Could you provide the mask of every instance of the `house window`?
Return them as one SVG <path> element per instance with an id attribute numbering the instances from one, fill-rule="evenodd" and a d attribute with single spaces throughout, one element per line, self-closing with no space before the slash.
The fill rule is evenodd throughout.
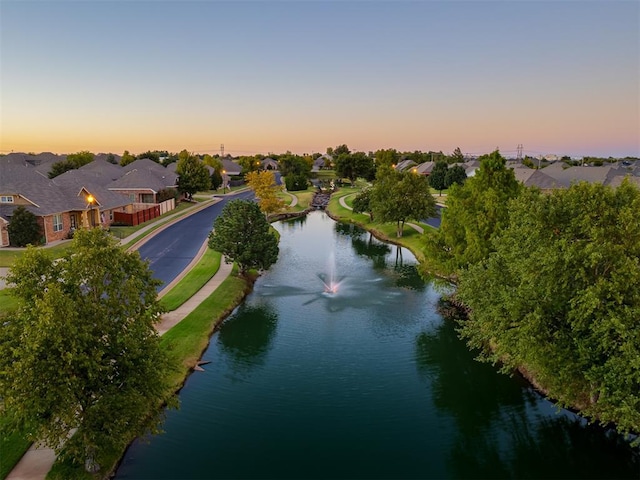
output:
<path id="1" fill-rule="evenodd" d="M 63 227 L 62 214 L 58 214 L 53 216 L 53 231 L 56 232 L 62 231 Z"/>
<path id="2" fill-rule="evenodd" d="M 14 199 L 13 196 L 0 196 L 0 203 L 14 203 Z"/>

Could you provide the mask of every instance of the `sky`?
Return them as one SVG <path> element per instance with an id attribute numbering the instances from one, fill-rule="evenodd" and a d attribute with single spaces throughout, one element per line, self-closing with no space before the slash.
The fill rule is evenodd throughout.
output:
<path id="1" fill-rule="evenodd" d="M 187 1 L 0 0 L 0 153 L 21 152 L 73 153 L 83 150 L 118 153 L 157 150 L 220 153 L 247 155 L 258 153 L 324 153 L 328 147 L 346 144 L 354 151 L 373 151 L 383 148 L 451 152 L 457 147 L 468 154 L 483 154 L 498 149 L 507 156 L 514 156 L 520 143 L 525 155 L 614 156 L 640 156 L 640 2 L 636 0 L 534 1 L 402 1 L 304 1 Z"/>

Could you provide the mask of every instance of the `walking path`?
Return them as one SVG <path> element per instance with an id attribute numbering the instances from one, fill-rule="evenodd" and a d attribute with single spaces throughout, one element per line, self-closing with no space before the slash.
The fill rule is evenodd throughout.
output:
<path id="1" fill-rule="evenodd" d="M 51 469 L 56 459 L 56 454 L 52 448 L 38 446 L 36 441 L 23 456 L 6 478 L 6 480 L 44 480 Z M 186 317 L 224 281 L 232 271 L 232 264 L 226 264 L 222 258 L 220 267 L 216 273 L 203 287 L 178 309 L 163 315 L 160 321 L 155 327 L 160 336 Z M 206 240 L 196 256 L 180 275 L 159 293 L 160 298 L 177 284 L 200 259 L 206 250 L 207 246 Z M 128 243 L 156 225 L 156 223 L 145 227 L 119 242 L 123 245 Z M 131 249 L 139 248 L 150 235 L 135 244 Z M 206 206 L 200 206 L 188 214 L 188 216 Z M 154 231 L 151 235 L 161 232 L 164 226 Z M 181 215 L 176 221 L 186 218 L 187 215 Z M 167 222 L 167 226 L 175 222 Z M 207 202 L 206 207 L 211 203 Z M 162 221 L 167 220 L 166 216 Z"/>
<path id="2" fill-rule="evenodd" d="M 339 198 L 339 202 L 342 207 L 349 210 L 353 210 L 353 208 L 347 205 L 345 199 L 347 197 L 354 195 L 356 195 L 356 193 L 352 193 L 354 194 L 346 195 L 344 196 Z M 405 223 L 406 225 L 412 228 L 421 234 L 425 233 L 424 232 L 424 228 L 418 225 L 412 223 L 406 222 Z"/>
<path id="3" fill-rule="evenodd" d="M 298 197 L 295 195 L 288 192 L 283 192 L 285 193 L 291 197 L 292 197 L 292 200 L 290 205 L 289 206 L 289 207 L 293 207 L 297 205 L 298 201 Z"/>

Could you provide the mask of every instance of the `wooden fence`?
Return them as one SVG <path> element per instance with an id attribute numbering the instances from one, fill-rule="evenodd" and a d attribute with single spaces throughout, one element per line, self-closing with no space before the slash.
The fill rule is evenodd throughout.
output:
<path id="1" fill-rule="evenodd" d="M 122 225 L 135 226 L 153 219 L 161 215 L 161 210 L 160 205 L 154 205 L 149 208 L 132 213 L 114 212 L 113 224 Z"/>

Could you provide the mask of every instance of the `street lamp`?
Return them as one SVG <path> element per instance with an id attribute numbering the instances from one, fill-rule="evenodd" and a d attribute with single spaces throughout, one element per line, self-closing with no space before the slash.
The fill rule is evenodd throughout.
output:
<path id="1" fill-rule="evenodd" d="M 223 190 L 223 194 L 226 194 L 226 183 L 225 179 L 226 175 L 226 171 L 224 170 L 222 170 L 222 176 Z"/>

